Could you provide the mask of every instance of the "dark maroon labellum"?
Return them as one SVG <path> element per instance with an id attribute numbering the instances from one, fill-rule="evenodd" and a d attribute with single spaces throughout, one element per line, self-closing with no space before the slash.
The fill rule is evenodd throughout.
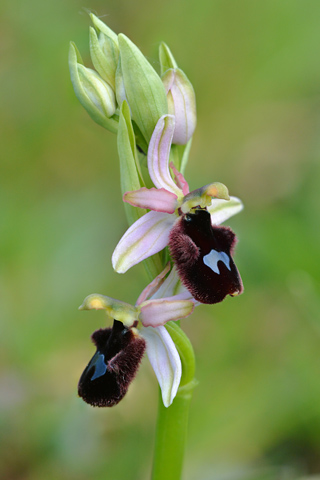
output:
<path id="1" fill-rule="evenodd" d="M 92 340 L 97 348 L 97 351 L 88 364 L 81 376 L 78 386 L 78 394 L 86 402 L 94 406 L 103 407 L 116 405 L 125 395 L 131 382 L 135 376 L 146 348 L 145 340 L 137 335 L 132 330 L 125 327 L 121 322 L 114 320 L 113 328 L 100 329 L 93 333 Z"/>
<path id="2" fill-rule="evenodd" d="M 235 235 L 229 228 L 212 226 L 210 214 L 206 210 L 196 209 L 194 213 L 183 214 L 171 229 L 169 241 L 170 252 L 182 282 L 196 300 L 202 303 L 211 304 L 220 302 L 228 295 L 236 295 L 242 293 L 243 288 L 240 276 L 231 256 L 236 241 Z"/>

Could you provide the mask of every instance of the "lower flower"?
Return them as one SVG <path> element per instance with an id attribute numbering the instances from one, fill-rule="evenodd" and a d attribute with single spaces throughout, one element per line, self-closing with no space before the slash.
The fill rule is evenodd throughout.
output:
<path id="1" fill-rule="evenodd" d="M 188 316 L 193 310 L 195 303 L 188 292 L 183 289 L 179 294 L 172 295 L 177 288 L 177 278 L 174 270 L 165 278 L 169 269 L 168 265 L 161 274 L 145 288 L 139 297 L 135 306 L 98 294 L 89 295 L 79 308 L 83 310 L 102 309 L 113 319 L 113 327 L 98 330 L 92 334 L 92 340 L 96 347 L 96 351 L 81 376 L 78 387 L 79 396 L 92 406 L 109 407 L 116 405 L 123 398 L 136 374 L 143 356 L 146 351 L 159 383 L 162 393 L 163 404 L 167 407 L 171 404 L 176 395 L 180 382 L 182 371 L 180 356 L 172 339 L 164 325 L 167 321 L 176 320 Z"/>

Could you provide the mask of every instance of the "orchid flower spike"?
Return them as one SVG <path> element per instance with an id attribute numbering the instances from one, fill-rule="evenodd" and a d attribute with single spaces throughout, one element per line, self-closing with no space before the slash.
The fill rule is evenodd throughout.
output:
<path id="1" fill-rule="evenodd" d="M 96 352 L 88 364 L 81 376 L 78 387 L 79 396 L 89 404 L 100 407 L 116 405 L 125 395 L 131 382 L 135 376 L 143 356 L 146 351 L 161 388 L 163 402 L 166 407 L 170 406 L 176 395 L 180 382 L 182 371 L 180 356 L 172 339 L 164 325 L 169 321 L 186 317 L 192 313 L 194 306 L 194 302 L 189 293 L 182 288 L 176 295 L 172 295 L 177 288 L 177 281 L 174 270 L 166 277 L 170 267 L 169 264 L 143 291 L 139 297 L 135 306 L 98 294 L 88 295 L 79 310 L 103 309 L 113 320 L 112 328 L 99 329 L 92 334 L 92 340 L 96 347 Z"/>
<path id="2" fill-rule="evenodd" d="M 239 273 L 232 259 L 232 255 L 236 241 L 234 233 L 229 229 L 217 226 L 243 209 L 243 204 L 237 197 L 229 197 L 227 188 L 223 184 L 216 182 L 190 192 L 188 184 L 182 174 L 178 172 L 174 165 L 170 164 L 174 177 L 173 181 L 169 168 L 169 157 L 175 126 L 175 118 L 171 115 L 163 115 L 158 121 L 150 141 L 148 152 L 148 168 L 150 176 L 156 188 L 148 189 L 144 187 L 124 194 L 123 200 L 134 206 L 151 210 L 133 224 L 126 232 L 114 250 L 112 258 L 113 268 L 119 273 L 123 273 L 136 264 L 168 246 L 182 283 L 198 302 L 213 304 L 221 301 L 228 295 L 234 296 L 242 293 L 243 288 Z"/>

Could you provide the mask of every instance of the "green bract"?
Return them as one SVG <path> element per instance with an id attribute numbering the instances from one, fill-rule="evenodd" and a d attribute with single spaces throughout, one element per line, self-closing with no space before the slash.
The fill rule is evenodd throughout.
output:
<path id="1" fill-rule="evenodd" d="M 160 44 L 159 51 L 159 58 L 161 69 L 161 76 L 169 69 L 177 68 L 178 66 L 168 46 L 163 42 Z"/>

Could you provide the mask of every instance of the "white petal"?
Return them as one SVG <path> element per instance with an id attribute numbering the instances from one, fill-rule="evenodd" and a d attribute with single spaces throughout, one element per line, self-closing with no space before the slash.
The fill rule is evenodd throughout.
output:
<path id="1" fill-rule="evenodd" d="M 176 220 L 176 216 L 166 213 L 150 211 L 139 219 L 128 229 L 119 242 L 114 251 L 112 257 L 112 263 L 114 270 L 120 273 L 125 273 L 129 268 L 163 249 L 168 243 L 170 230 Z"/>
<path id="2" fill-rule="evenodd" d="M 169 407 L 176 395 L 180 382 L 182 370 L 180 357 L 172 339 L 165 327 L 161 326 L 156 328 L 150 327 L 143 327 L 140 332 L 141 336 L 145 338 L 147 345 L 147 352 L 150 362 L 158 380 L 162 393 L 163 404 L 167 407 Z"/>
<path id="3" fill-rule="evenodd" d="M 169 170 L 169 158 L 172 139 L 175 126 L 175 120 L 173 115 L 164 115 L 158 120 L 150 141 L 148 151 L 148 168 L 150 176 L 154 184 L 158 188 L 163 188 L 181 197 L 182 192 L 176 185 L 171 177 Z"/>
<path id="4" fill-rule="evenodd" d="M 176 124 L 172 143 L 185 145 L 193 135 L 196 125 L 196 111 L 195 92 L 190 82 L 184 73 L 179 69 L 169 69 L 164 75 L 162 79 L 167 92 L 168 108 L 169 113 L 172 113 L 175 117 Z"/>
<path id="5" fill-rule="evenodd" d="M 240 199 L 236 197 L 231 196 L 229 201 L 221 199 L 212 199 L 211 205 L 206 208 L 211 215 L 211 223 L 214 225 L 218 225 L 222 223 L 241 211 L 243 209 L 243 205 Z"/>

